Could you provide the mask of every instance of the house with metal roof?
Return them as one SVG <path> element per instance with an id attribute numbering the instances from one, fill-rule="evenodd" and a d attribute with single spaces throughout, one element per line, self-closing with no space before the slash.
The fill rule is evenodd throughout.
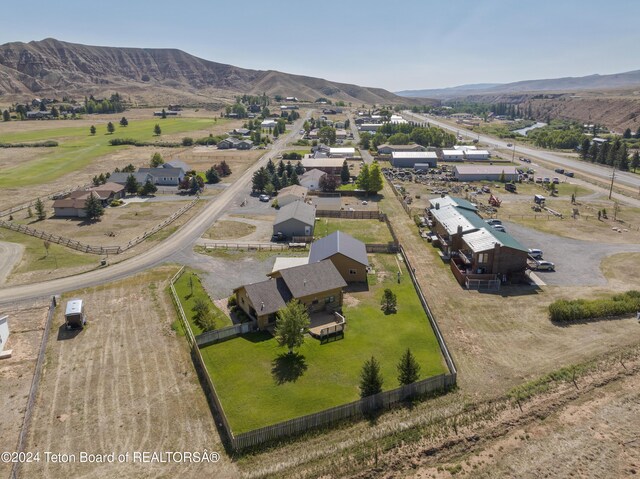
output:
<path id="1" fill-rule="evenodd" d="M 436 208 L 440 208 L 448 206 L 454 206 L 472 211 L 477 212 L 478 210 L 477 206 L 465 199 L 456 197 L 448 196 L 446 196 L 429 199 L 430 206 L 431 207 L 427 209 Z"/>
<path id="2" fill-rule="evenodd" d="M 443 207 L 435 208 L 430 209 L 430 215 L 433 222 L 433 232 L 438 236 L 442 250 L 448 256 L 459 249 L 462 245 L 462 239 L 465 234 L 475 231 L 487 225 L 474 211 L 469 210 L 452 205 Z"/>
<path id="3" fill-rule="evenodd" d="M 312 236 L 315 222 L 315 207 L 299 200 L 288 204 L 278 210 L 273 225 L 273 234 L 281 233 L 289 238 L 295 236 Z"/>
<path id="4" fill-rule="evenodd" d="M 366 251 L 366 247 L 364 243 L 341 231 L 337 231 L 327 236 L 315 241 L 311 244 L 309 259 L 309 263 L 322 261 L 327 259 L 331 261 L 347 283 L 362 282 L 367 282 L 367 269 L 369 265 Z"/>
<path id="5" fill-rule="evenodd" d="M 134 172 L 115 172 L 110 174 L 109 181 L 117 184 L 126 185 L 129 176 L 133 175 L 136 180 L 139 184 L 144 184 L 149 179 L 153 184 L 154 180 L 152 175 L 148 173 Z"/>
<path id="6" fill-rule="evenodd" d="M 239 307 L 250 317 L 257 320 L 258 329 L 265 329 L 275 324 L 277 312 L 293 299 L 297 299 L 306 306 L 307 310 L 311 313 L 340 310 L 342 306 L 343 295 L 342 291 L 346 283 L 332 262 L 328 260 L 287 268 L 270 273 L 268 280 L 239 287 L 234 290 Z"/>
<path id="7" fill-rule="evenodd" d="M 519 175 L 514 166 L 490 165 L 456 165 L 453 172 L 455 178 L 459 181 L 463 181 L 467 182 L 474 181 L 500 181 L 503 175 L 506 182 L 519 180 Z"/>
<path id="8" fill-rule="evenodd" d="M 353 158 L 355 155 L 355 148 L 351 147 L 329 147 L 329 157 L 333 158 L 337 157 L 346 158 Z"/>
<path id="9" fill-rule="evenodd" d="M 379 155 L 390 155 L 394 152 L 419 152 L 426 151 L 426 148 L 422 146 L 417 144 L 401 145 L 396 145 L 382 144 L 377 147 L 377 151 Z"/>
<path id="10" fill-rule="evenodd" d="M 302 166 L 308 171 L 312 169 L 317 169 L 329 175 L 333 175 L 339 178 L 343 164 L 347 159 L 343 157 L 333 158 L 312 158 L 306 157 L 301 160 Z"/>
<path id="11" fill-rule="evenodd" d="M 277 196 L 278 206 L 281 208 L 287 205 L 296 201 L 305 201 L 308 193 L 308 189 L 306 187 L 298 185 L 290 185 L 290 186 L 283 188 L 279 191 Z"/>
<path id="12" fill-rule="evenodd" d="M 393 167 L 400 168 L 414 168 L 416 164 L 428 164 L 432 167 L 436 167 L 438 158 L 436 152 L 422 151 L 393 151 L 391 154 L 391 163 Z"/>
<path id="13" fill-rule="evenodd" d="M 490 154 L 488 150 L 479 150 L 476 149 L 472 150 L 465 150 L 464 153 L 465 160 L 470 161 L 481 161 L 490 159 Z"/>
<path id="14" fill-rule="evenodd" d="M 193 169 L 188 166 L 185 162 L 178 159 L 176 159 L 166 162 L 161 165 L 164 168 L 181 168 L 185 173 L 190 170 Z"/>
<path id="15" fill-rule="evenodd" d="M 463 161 L 464 159 L 464 152 L 459 150 L 453 149 L 443 149 L 442 152 L 441 159 L 444 161 Z"/>

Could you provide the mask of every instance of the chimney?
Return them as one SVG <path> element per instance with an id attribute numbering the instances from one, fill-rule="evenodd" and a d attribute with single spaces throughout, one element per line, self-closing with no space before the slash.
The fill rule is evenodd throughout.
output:
<path id="1" fill-rule="evenodd" d="M 264 302 L 261 302 L 261 311 L 264 310 L 265 305 Z"/>

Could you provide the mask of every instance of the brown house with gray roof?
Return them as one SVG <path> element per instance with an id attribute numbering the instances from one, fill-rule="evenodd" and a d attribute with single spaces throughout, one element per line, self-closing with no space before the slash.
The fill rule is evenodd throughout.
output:
<path id="1" fill-rule="evenodd" d="M 335 232 L 315 241 L 311 245 L 309 259 L 309 263 L 313 263 L 327 259 L 331 261 L 347 283 L 363 282 L 367 282 L 367 269 L 369 265 L 365 244 L 349 235 L 340 231 Z"/>
<path id="2" fill-rule="evenodd" d="M 346 283 L 336 268 L 330 260 L 326 260 L 315 263 L 303 265 L 269 273 L 270 279 L 257 283 L 242 286 L 234 290 L 238 304 L 246 314 L 257 321 L 259 329 L 264 329 L 275 324 L 277 314 L 291 299 L 296 299 L 305 305 L 310 313 L 328 310 L 333 311 L 340 310 L 342 306 L 343 295 L 342 291 Z"/>

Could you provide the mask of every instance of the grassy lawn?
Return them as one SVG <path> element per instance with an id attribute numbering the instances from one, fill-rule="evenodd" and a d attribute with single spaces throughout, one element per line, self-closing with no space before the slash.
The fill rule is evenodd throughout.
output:
<path id="1" fill-rule="evenodd" d="M 88 265 L 94 265 L 97 267 L 100 261 L 101 257 L 97 255 L 81 253 L 61 245 L 53 244 L 50 245 L 48 255 L 44 245 L 44 240 L 24 234 L 12 231 L 4 228 L 0 228 L 0 240 L 10 242 L 22 244 L 25 248 L 22 259 L 12 273 L 24 273 L 32 271 L 38 271 L 53 270 Z"/>
<path id="2" fill-rule="evenodd" d="M 217 240 L 226 239 L 234 239 L 241 238 L 250 234 L 256 230 L 256 226 L 252 224 L 236 221 L 227 221 L 223 220 L 221 221 L 217 221 L 212 227 L 207 230 L 203 236 L 206 238 Z"/>
<path id="3" fill-rule="evenodd" d="M 357 189 L 357 185 L 354 183 L 350 183 L 352 184 L 345 184 L 341 185 L 336 189 L 339 191 L 354 191 Z"/>
<path id="4" fill-rule="evenodd" d="M 9 143 L 30 142 L 49 140 L 57 140 L 60 146 L 52 148 L 41 148 L 42 154 L 38 159 L 4 169 L 0 174 L 0 187 L 16 187 L 46 183 L 73 171 L 78 170 L 91 163 L 94 159 L 123 148 L 136 148 L 129 146 L 109 146 L 109 140 L 116 138 L 131 138 L 143 141 L 167 141 L 167 136 L 210 128 L 214 125 L 213 120 L 202 118 L 176 118 L 139 120 L 131 121 L 127 127 L 120 127 L 115 120 L 116 129 L 113 135 L 106 134 L 106 120 L 95 118 L 97 132 L 95 136 L 90 135 L 88 127 L 72 126 L 5 134 L 0 134 L 1 141 Z M 154 136 L 153 129 L 156 123 L 161 125 L 162 135 L 158 137 Z M 73 125 L 73 121 L 59 122 L 66 125 Z M 218 119 L 217 124 L 224 120 Z"/>
<path id="5" fill-rule="evenodd" d="M 252 333 L 201 349 L 201 351 L 233 431 L 240 433 L 332 407 L 359 399 L 359 375 L 363 362 L 373 355 L 380 361 L 384 391 L 398 387 L 396 365 L 401 355 L 407 348 L 411 349 L 421 366 L 420 379 L 446 372 L 437 341 L 419 301 L 404 265 L 399 263 L 402 271 L 401 284 L 397 283 L 398 264 L 394 255 L 371 255 L 370 259 L 376 271 L 375 280 L 368 291 L 347 294 L 344 312 L 347 319 L 347 327 L 344 339 L 322 344 L 316 339 L 307 337 L 296 358 L 285 357 L 285 351 L 269 333 Z M 385 316 L 380 309 L 380 302 L 384 288 L 391 288 L 398 297 L 398 313 Z"/>
<path id="6" fill-rule="evenodd" d="M 360 220 L 346 219 L 324 218 L 320 218 L 315 222 L 314 235 L 318 238 L 326 236 L 338 230 L 348 234 L 366 243 L 385 243 L 393 241 L 391 234 L 385 222 L 374 220 Z"/>
<path id="7" fill-rule="evenodd" d="M 216 319 L 216 329 L 220 329 L 232 325 L 230 318 L 223 313 L 211 300 L 202 285 L 199 277 L 193 270 L 186 268 L 185 270 L 174 286 L 179 299 L 192 329 L 193 333 L 197 336 L 203 332 L 193 321 L 194 314 L 192 310 L 197 298 L 201 298 L 208 304 Z"/>

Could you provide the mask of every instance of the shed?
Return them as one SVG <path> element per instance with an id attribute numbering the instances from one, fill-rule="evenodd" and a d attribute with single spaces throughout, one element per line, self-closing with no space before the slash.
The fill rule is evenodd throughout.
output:
<path id="1" fill-rule="evenodd" d="M 445 161 L 463 161 L 464 159 L 464 152 L 460 150 L 452 149 L 445 149 L 443 150 L 442 151 L 442 160 Z"/>
<path id="2" fill-rule="evenodd" d="M 464 152 L 465 158 L 466 160 L 471 161 L 483 160 L 487 160 L 491 157 L 489 151 L 485 150 L 467 150 Z"/>
<path id="3" fill-rule="evenodd" d="M 437 167 L 437 154 L 434 152 L 419 152 L 403 151 L 397 152 L 395 151 L 390 154 L 392 155 L 391 162 L 392 166 L 399 168 L 414 168 L 416 164 L 428 164 L 432 167 Z"/>
<path id="4" fill-rule="evenodd" d="M 315 222 L 315 207 L 300 201 L 296 201 L 279 209 L 273 225 L 273 233 L 275 234 L 279 232 L 283 233 L 286 237 L 299 236 L 312 236 Z"/>
<path id="5" fill-rule="evenodd" d="M 83 300 L 79 299 L 73 299 L 68 301 L 66 305 L 65 316 L 65 321 L 67 329 L 78 328 L 82 328 L 86 323 L 86 319 L 84 305 Z"/>
<path id="6" fill-rule="evenodd" d="M 481 181 L 485 180 L 490 181 L 500 181 L 503 174 L 506 182 L 519 180 L 519 174 L 514 166 L 488 165 L 458 165 L 454 167 L 454 177 L 460 181 Z"/>

